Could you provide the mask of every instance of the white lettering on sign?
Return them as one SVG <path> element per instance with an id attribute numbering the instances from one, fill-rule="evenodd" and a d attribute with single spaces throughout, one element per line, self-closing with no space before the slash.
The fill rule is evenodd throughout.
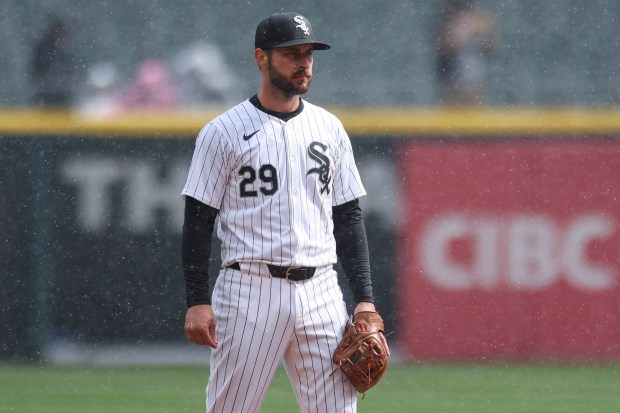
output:
<path id="1" fill-rule="evenodd" d="M 609 239 L 615 232 L 613 219 L 602 214 L 585 215 L 575 218 L 562 227 L 557 226 L 550 218 L 543 216 L 519 216 L 503 219 L 487 219 L 455 214 L 439 217 L 431 221 L 422 232 L 419 247 L 419 255 L 423 274 L 436 285 L 442 288 L 455 291 L 473 289 L 491 290 L 506 285 L 517 290 L 543 290 L 562 277 L 574 287 L 589 291 L 598 291 L 611 288 L 615 285 L 614 270 L 600 263 L 592 262 L 588 254 L 589 245 L 594 241 Z M 452 249 L 457 242 L 469 246 L 465 257 L 456 255 Z"/>
<path id="2" fill-rule="evenodd" d="M 114 158 L 99 158 L 85 159 L 68 159 L 60 164 L 60 173 L 64 182 L 73 185 L 76 190 L 76 217 L 80 227 L 87 231 L 95 232 L 104 230 L 114 216 L 120 215 L 131 231 L 139 233 L 154 229 L 159 211 L 163 212 L 170 229 L 178 232 L 182 229 L 184 209 L 180 193 L 186 179 L 187 165 L 181 163 L 169 166 L 165 177 L 160 175 L 157 163 L 145 161 L 130 162 Z M 123 185 L 121 203 L 114 204 L 113 185 Z"/>

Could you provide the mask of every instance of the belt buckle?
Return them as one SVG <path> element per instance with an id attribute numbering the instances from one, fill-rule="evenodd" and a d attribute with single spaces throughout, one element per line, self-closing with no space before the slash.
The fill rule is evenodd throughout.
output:
<path id="1" fill-rule="evenodd" d="M 289 278 L 289 272 L 296 269 L 300 268 L 302 267 L 288 267 L 286 270 L 285 274 L 285 278 L 289 281 L 293 281 Z"/>

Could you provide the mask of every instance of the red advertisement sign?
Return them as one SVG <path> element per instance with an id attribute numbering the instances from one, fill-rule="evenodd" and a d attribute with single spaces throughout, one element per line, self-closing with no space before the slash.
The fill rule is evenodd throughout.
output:
<path id="1" fill-rule="evenodd" d="M 399 237 L 398 332 L 407 357 L 418 359 L 527 359 L 588 360 L 620 357 L 620 142 L 557 141 L 551 142 L 407 143 L 400 148 L 399 162 L 403 177 L 401 190 L 405 211 L 405 222 Z"/>

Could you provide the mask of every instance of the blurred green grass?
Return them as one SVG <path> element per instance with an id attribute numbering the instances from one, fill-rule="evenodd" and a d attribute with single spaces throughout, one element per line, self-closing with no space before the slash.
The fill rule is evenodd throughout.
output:
<path id="1" fill-rule="evenodd" d="M 436 413 L 533 412 L 614 412 L 620 411 L 620 365 L 502 364 L 414 364 L 405 366 L 391 366 L 381 382 L 367 393 L 365 399 L 358 402 L 358 412 L 431 412 Z M 0 368 L 0 412 L 51 413 L 140 412 L 204 412 L 204 389 L 208 375 L 207 367 L 69 367 L 3 364 Z M 273 413 L 298 411 L 291 387 L 283 371 L 279 369 L 261 411 Z"/>

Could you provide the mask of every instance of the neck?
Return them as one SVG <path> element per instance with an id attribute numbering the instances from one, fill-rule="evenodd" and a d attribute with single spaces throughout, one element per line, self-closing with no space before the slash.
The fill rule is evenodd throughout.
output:
<path id="1" fill-rule="evenodd" d="M 300 95 L 289 95 L 271 88 L 267 88 L 263 86 L 258 93 L 258 97 L 263 107 L 275 112 L 286 113 L 295 111 L 299 107 L 300 101 Z"/>

